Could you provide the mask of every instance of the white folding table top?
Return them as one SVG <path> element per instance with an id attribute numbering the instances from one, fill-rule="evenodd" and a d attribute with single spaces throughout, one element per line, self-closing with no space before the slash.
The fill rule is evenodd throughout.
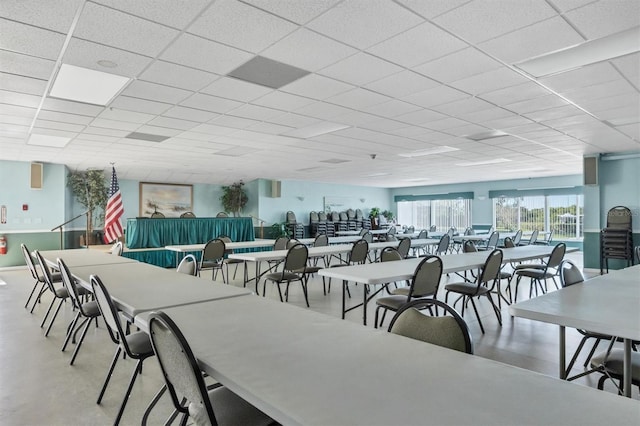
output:
<path id="1" fill-rule="evenodd" d="M 225 246 L 226 249 L 242 249 L 251 248 L 266 247 L 273 246 L 276 240 L 270 239 L 257 239 L 253 241 L 246 241 L 226 243 Z M 180 245 L 175 245 L 165 246 L 165 249 L 168 250 L 178 252 L 187 252 L 203 250 L 206 243 L 198 243 L 200 244 Z"/>
<path id="2" fill-rule="evenodd" d="M 468 424 L 493 425 L 556 424 L 569 425 L 636 424 L 640 414 L 640 403 L 608 393 L 566 382 L 483 358 L 454 351 L 412 339 L 365 327 L 291 305 L 255 297 L 239 297 L 165 310 L 181 329 L 205 372 L 282 424 L 293 425 L 407 425 L 422 424 L 455 425 Z M 135 323 L 144 330 L 148 329 L 147 313 L 136 317 Z"/>
<path id="3" fill-rule="evenodd" d="M 97 265 L 69 268 L 72 275 L 78 279 L 82 286 L 90 289 L 90 275 L 97 275 L 102 281 L 119 308 L 126 314 L 131 317 L 145 311 L 221 299 L 229 298 L 252 294 L 249 290 L 214 282 L 207 278 L 191 276 L 144 263 L 137 262 L 115 265 Z"/>
<path id="4" fill-rule="evenodd" d="M 54 250 L 40 251 L 41 255 L 50 266 L 57 267 L 57 258 L 61 258 L 69 268 L 80 266 L 95 265 L 138 263 L 136 260 L 121 256 L 113 255 L 109 253 L 98 250 L 84 249 L 68 249 L 66 250 Z"/>
<path id="5" fill-rule="evenodd" d="M 272 250 L 274 251 L 241 253 L 235 253 L 229 254 L 228 258 L 241 260 L 245 261 L 258 262 L 278 260 L 284 259 L 286 257 L 288 250 Z M 328 256 L 334 254 L 339 254 L 349 252 L 353 246 L 349 244 L 340 244 L 338 245 L 333 245 L 317 247 L 310 247 L 308 250 L 309 257 L 316 256 Z"/>

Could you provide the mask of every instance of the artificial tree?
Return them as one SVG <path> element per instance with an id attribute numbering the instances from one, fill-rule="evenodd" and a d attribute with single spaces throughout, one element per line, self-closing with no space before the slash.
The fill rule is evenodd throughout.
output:
<path id="1" fill-rule="evenodd" d="M 238 217 L 240 213 L 248 201 L 248 197 L 243 187 L 245 182 L 239 181 L 227 186 L 222 187 L 223 194 L 220 198 L 222 205 L 226 212 L 231 212 L 234 217 Z"/>
<path id="2" fill-rule="evenodd" d="M 70 188 L 76 200 L 87 209 L 87 239 L 91 238 L 93 228 L 96 223 L 102 223 L 104 217 L 103 213 L 97 216 L 94 215 L 95 208 L 100 208 L 104 213 L 108 197 L 106 182 L 106 178 L 103 170 L 89 169 L 84 171 L 78 170 L 69 172 L 67 176 L 67 184 Z"/>

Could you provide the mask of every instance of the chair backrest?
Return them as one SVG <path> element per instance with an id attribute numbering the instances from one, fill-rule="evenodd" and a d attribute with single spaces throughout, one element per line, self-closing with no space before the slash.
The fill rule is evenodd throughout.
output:
<path id="1" fill-rule="evenodd" d="M 505 248 L 512 248 L 516 246 L 516 245 L 514 241 L 511 237 L 505 237 L 504 240 L 504 244 L 503 244 Z"/>
<path id="2" fill-rule="evenodd" d="M 163 213 L 155 211 L 156 212 L 152 213 L 150 217 L 153 218 L 165 218 L 165 215 Z"/>
<path id="3" fill-rule="evenodd" d="M 46 262 L 39 251 L 35 250 L 34 254 L 40 266 L 40 270 L 42 271 L 42 277 L 46 285 L 48 286 L 49 290 L 55 293 L 55 289 L 52 278 L 51 271 L 46 263 Z"/>
<path id="4" fill-rule="evenodd" d="M 286 250 L 287 248 L 287 244 L 290 238 L 285 236 L 281 237 L 279 237 L 275 240 L 273 250 Z"/>
<path id="5" fill-rule="evenodd" d="M 21 244 L 21 248 L 26 264 L 34 279 L 40 281 L 39 275 L 40 275 L 33 261 L 33 259 L 28 249 L 25 244 Z"/>
<path id="6" fill-rule="evenodd" d="M 367 241 L 367 243 L 372 243 L 373 241 L 373 235 L 371 232 L 367 231 L 367 233 L 366 231 L 362 237 L 363 240 Z"/>
<path id="7" fill-rule="evenodd" d="M 181 260 L 176 270 L 177 272 L 189 275 L 197 275 L 197 260 L 193 254 L 188 254 Z"/>
<path id="8" fill-rule="evenodd" d="M 452 239 L 455 233 L 455 228 L 451 227 L 450 227 L 447 232 L 447 234 L 449 237 L 451 241 L 451 237 Z"/>
<path id="9" fill-rule="evenodd" d="M 419 233 L 417 238 L 420 239 L 427 239 L 428 237 L 428 233 L 426 229 L 421 229 Z"/>
<path id="10" fill-rule="evenodd" d="M 163 312 L 152 312 L 149 317 L 149 334 L 152 346 L 160 365 L 161 370 L 174 407 L 180 412 L 189 414 L 200 421 L 208 420 L 211 425 L 217 424 L 214 411 L 207 390 L 201 370 L 191 349 L 182 332 L 171 318 Z M 183 397 L 188 401 L 188 406 L 181 401 Z"/>
<path id="11" fill-rule="evenodd" d="M 125 338 L 124 339 L 125 334 L 123 330 L 118 316 L 118 312 L 109 293 L 100 279 L 97 275 L 91 275 L 90 280 L 94 296 L 102 316 L 107 326 L 107 329 L 113 342 L 119 345 L 123 348 L 127 355 L 132 356 L 132 353 Z"/>
<path id="12" fill-rule="evenodd" d="M 636 259 L 638 264 L 640 264 L 640 245 L 634 248 L 635 254 Z"/>
<path id="13" fill-rule="evenodd" d="M 339 213 L 339 220 L 345 222 L 343 221 L 348 221 L 348 216 L 347 212 L 344 211 Z"/>
<path id="14" fill-rule="evenodd" d="M 380 261 L 382 262 L 393 261 L 402 260 L 402 256 L 401 255 L 396 248 L 392 247 L 385 247 L 382 251 L 380 255 Z"/>
<path id="15" fill-rule="evenodd" d="M 398 252 L 399 252 L 403 259 L 408 257 L 409 252 L 411 247 L 411 239 L 409 238 L 404 238 L 400 240 L 400 241 L 397 248 Z"/>
<path id="16" fill-rule="evenodd" d="M 365 263 L 368 254 L 369 248 L 368 243 L 365 239 L 361 239 L 354 242 L 350 252 L 348 260 L 350 264 L 360 264 Z"/>
<path id="17" fill-rule="evenodd" d="M 325 234 L 321 234 L 316 237 L 314 241 L 314 247 L 319 247 L 328 246 L 329 244 L 328 236 Z"/>
<path id="18" fill-rule="evenodd" d="M 207 242 L 202 252 L 201 261 L 210 260 L 215 261 L 223 258 L 225 253 L 225 242 L 218 238 L 211 240 Z"/>
<path id="19" fill-rule="evenodd" d="M 560 279 L 562 287 L 566 287 L 572 285 L 583 282 L 584 281 L 584 277 L 581 271 L 574 263 L 569 260 L 564 260 L 559 267 L 559 271 Z"/>
<path id="20" fill-rule="evenodd" d="M 406 229 L 405 233 L 412 234 L 415 232 L 415 226 L 412 225 L 410 226 Z"/>
<path id="21" fill-rule="evenodd" d="M 339 222 L 340 220 L 340 216 L 338 212 L 334 211 L 334 212 L 329 213 L 329 217 L 332 222 Z"/>
<path id="22" fill-rule="evenodd" d="M 356 209 L 355 212 L 355 219 L 358 220 L 363 220 L 364 216 L 362 210 L 360 209 Z"/>
<path id="23" fill-rule="evenodd" d="M 475 233 L 475 232 L 472 227 L 467 227 L 464 232 L 464 235 L 474 235 Z"/>
<path id="24" fill-rule="evenodd" d="M 467 324 L 457 311 L 448 305 L 436 299 L 418 299 L 410 302 L 402 306 L 395 314 L 388 328 L 389 332 L 466 353 L 473 354 L 473 344 Z M 435 317 L 429 316 L 421 312 L 431 311 L 431 307 L 442 308 L 446 316 Z"/>
<path id="25" fill-rule="evenodd" d="M 520 228 L 515 234 L 513 238 L 513 242 L 516 246 L 520 243 L 522 235 L 522 231 Z"/>
<path id="26" fill-rule="evenodd" d="M 552 230 L 551 230 L 548 235 L 547 240 L 546 238 L 546 243 L 549 244 L 552 242 L 553 236 L 554 231 Z"/>
<path id="27" fill-rule="evenodd" d="M 477 252 L 478 250 L 476 246 L 472 241 L 468 240 L 465 240 L 463 244 L 463 251 L 464 253 L 468 253 Z"/>
<path id="28" fill-rule="evenodd" d="M 318 218 L 320 222 L 326 222 L 327 220 L 327 214 L 324 212 L 318 212 Z"/>
<path id="29" fill-rule="evenodd" d="M 309 219 L 310 223 L 315 223 L 319 222 L 319 218 L 318 213 L 314 211 L 310 211 L 309 214 Z"/>
<path id="30" fill-rule="evenodd" d="M 180 215 L 180 218 L 194 218 L 196 217 L 194 213 L 190 211 L 186 212 L 185 212 Z"/>
<path id="31" fill-rule="evenodd" d="M 414 271 L 409 290 L 408 301 L 415 297 L 435 296 L 438 290 L 443 268 L 443 264 L 441 258 L 437 256 L 426 256 L 419 264 Z"/>
<path id="32" fill-rule="evenodd" d="M 295 215 L 293 211 L 287 211 L 286 214 L 286 222 L 292 224 L 298 223 Z"/>
<path id="33" fill-rule="evenodd" d="M 533 231 L 530 237 L 528 244 L 533 244 L 537 241 L 539 232 L 537 229 Z"/>
<path id="34" fill-rule="evenodd" d="M 429 229 L 429 232 L 436 232 L 437 230 L 437 229 L 436 225 L 431 225 Z"/>
<path id="35" fill-rule="evenodd" d="M 225 218 L 229 217 L 227 213 L 225 212 L 218 212 L 216 215 L 217 218 Z"/>
<path id="36" fill-rule="evenodd" d="M 83 308 L 77 288 L 75 282 L 75 280 L 72 276 L 67 266 L 62 259 L 58 258 L 57 261 L 58 269 L 60 273 L 62 280 L 63 285 L 66 289 L 72 301 L 74 308 L 78 308 L 83 316 L 87 316 Z"/>
<path id="37" fill-rule="evenodd" d="M 298 239 L 292 238 L 288 240 L 286 244 L 286 248 L 287 250 L 294 246 L 294 245 L 299 244 L 300 244 L 300 241 Z"/>
<path id="38" fill-rule="evenodd" d="M 479 288 L 486 283 L 489 288 L 489 282 L 494 281 L 499 278 L 499 274 L 501 269 L 503 256 L 503 252 L 499 249 L 494 249 L 488 256 L 483 267 L 481 272 L 478 276 L 477 283 Z"/>
<path id="39" fill-rule="evenodd" d="M 566 250 L 566 243 L 558 243 L 553 249 L 549 257 L 547 264 L 547 268 L 557 268 L 560 264 L 565 256 Z"/>
<path id="40" fill-rule="evenodd" d="M 288 252 L 284 264 L 283 271 L 296 271 L 303 270 L 307 264 L 308 256 L 308 249 L 306 245 L 300 243 L 296 243 L 288 249 Z"/>
<path id="41" fill-rule="evenodd" d="M 490 248 L 495 248 L 497 245 L 499 238 L 499 233 L 498 231 L 494 231 L 490 236 L 487 242 L 487 247 Z"/>
<path id="42" fill-rule="evenodd" d="M 123 244 L 121 241 L 117 241 L 117 242 L 113 244 L 109 251 L 111 255 L 121 256 L 123 251 Z"/>
<path id="43" fill-rule="evenodd" d="M 397 232 L 397 230 L 395 226 L 391 226 L 388 231 L 388 235 L 395 235 Z"/>
<path id="44" fill-rule="evenodd" d="M 448 233 L 442 236 L 436 250 L 436 254 L 440 255 L 441 254 L 445 254 L 447 251 L 449 247 L 450 243 L 450 238 L 451 238 Z"/>
<path id="45" fill-rule="evenodd" d="M 364 236 L 368 231 L 367 229 L 363 228 L 360 230 L 358 235 L 360 236 Z"/>
<path id="46" fill-rule="evenodd" d="M 395 236 L 397 235 L 387 234 L 385 238 L 385 239 L 387 242 L 391 242 L 398 241 L 398 238 Z"/>
<path id="47" fill-rule="evenodd" d="M 354 210 L 350 208 L 350 209 L 347 210 L 346 213 L 348 220 L 355 220 L 356 216 L 355 210 Z"/>

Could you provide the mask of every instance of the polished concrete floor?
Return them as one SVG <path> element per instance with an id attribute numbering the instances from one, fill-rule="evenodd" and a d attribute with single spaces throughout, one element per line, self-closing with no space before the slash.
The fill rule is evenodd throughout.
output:
<path id="1" fill-rule="evenodd" d="M 0 270 L 0 425 L 112 425 L 134 365 L 134 360 L 120 359 L 101 405 L 96 404 L 98 393 L 115 349 L 102 322 L 98 328 L 92 326 L 73 367 L 68 364 L 73 348 L 60 352 L 66 327 L 74 314 L 68 305 L 63 307 L 48 337 L 44 337 L 40 324 L 49 302 L 48 297 L 38 304 L 32 315 L 23 307 L 33 283 L 27 269 Z M 558 375 L 558 327 L 551 325 L 509 316 L 506 306 L 502 305 L 503 327 L 499 326 L 487 300 L 482 300 L 478 303 L 486 334 L 481 333 L 472 310 L 467 311 L 465 315 L 473 337 L 476 355 L 555 377 Z M 162 383 L 158 363 L 153 357 L 145 362 L 143 370 L 135 385 L 121 424 L 139 424 L 144 409 Z M 323 296 L 321 277 L 314 277 L 309 286 L 311 309 L 339 318 L 341 301 L 340 286 L 334 284 L 332 293 Z M 152 413 L 149 424 L 161 424 L 171 411 L 169 398 L 164 398 Z M 305 309 L 301 288 L 291 288 L 290 303 Z M 568 329 L 568 351 L 572 354 L 580 339 L 577 332 Z M 576 385 L 595 386 L 599 375 L 595 374 L 575 381 Z M 347 314 L 347 320 L 362 323 L 361 310 L 357 309 Z M 353 301 L 361 300 L 362 286 L 351 285 Z M 278 299 L 274 286 L 267 286 L 267 297 Z M 572 253 L 567 256 L 581 265 L 582 253 Z M 528 297 L 528 284 L 520 289 L 519 300 Z M 581 371 L 583 358 L 588 350 L 584 350 L 575 372 Z M 241 286 L 241 271 L 231 285 Z M 615 392 L 614 385 L 607 383 L 604 391 Z M 373 309 L 369 309 L 369 327 L 373 322 Z M 205 284 L 211 280 L 208 271 L 202 278 Z M 443 290 L 437 297 L 444 301 Z M 514 392 L 518 392 L 518 384 L 514 382 Z M 638 390 L 634 388 L 634 397 L 638 399 Z M 501 401 L 496 401 L 498 411 Z"/>

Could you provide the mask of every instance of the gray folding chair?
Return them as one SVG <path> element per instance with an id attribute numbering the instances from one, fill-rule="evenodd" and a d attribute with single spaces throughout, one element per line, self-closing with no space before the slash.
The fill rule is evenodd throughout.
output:
<path id="1" fill-rule="evenodd" d="M 193 254 L 188 254 L 181 260 L 176 270 L 177 272 L 189 275 L 197 276 L 198 272 L 198 262 Z"/>
<path id="2" fill-rule="evenodd" d="M 40 290 L 37 291 L 37 296 L 31 309 L 32 313 L 36 305 L 40 300 L 41 295 L 49 289 L 45 280 L 44 274 L 41 274 L 34 262 L 30 252 L 25 244 L 21 244 L 21 249 L 27 266 L 35 282 L 31 292 L 24 306 L 26 308 L 28 308 L 29 303 L 40 285 Z M 51 281 L 55 283 L 61 282 L 61 277 L 59 273 L 53 273 L 49 270 Z"/>
<path id="3" fill-rule="evenodd" d="M 288 301 L 289 289 L 291 282 L 299 281 L 302 287 L 307 307 L 309 307 L 306 278 L 305 277 L 305 269 L 308 258 L 308 250 L 306 246 L 298 243 L 289 248 L 284 263 L 282 271 L 267 274 L 263 282 L 263 298 L 266 294 L 266 282 L 272 282 L 277 285 L 279 295 L 281 302 Z M 285 294 L 284 300 L 282 295 L 281 286 L 282 283 L 286 283 Z"/>

